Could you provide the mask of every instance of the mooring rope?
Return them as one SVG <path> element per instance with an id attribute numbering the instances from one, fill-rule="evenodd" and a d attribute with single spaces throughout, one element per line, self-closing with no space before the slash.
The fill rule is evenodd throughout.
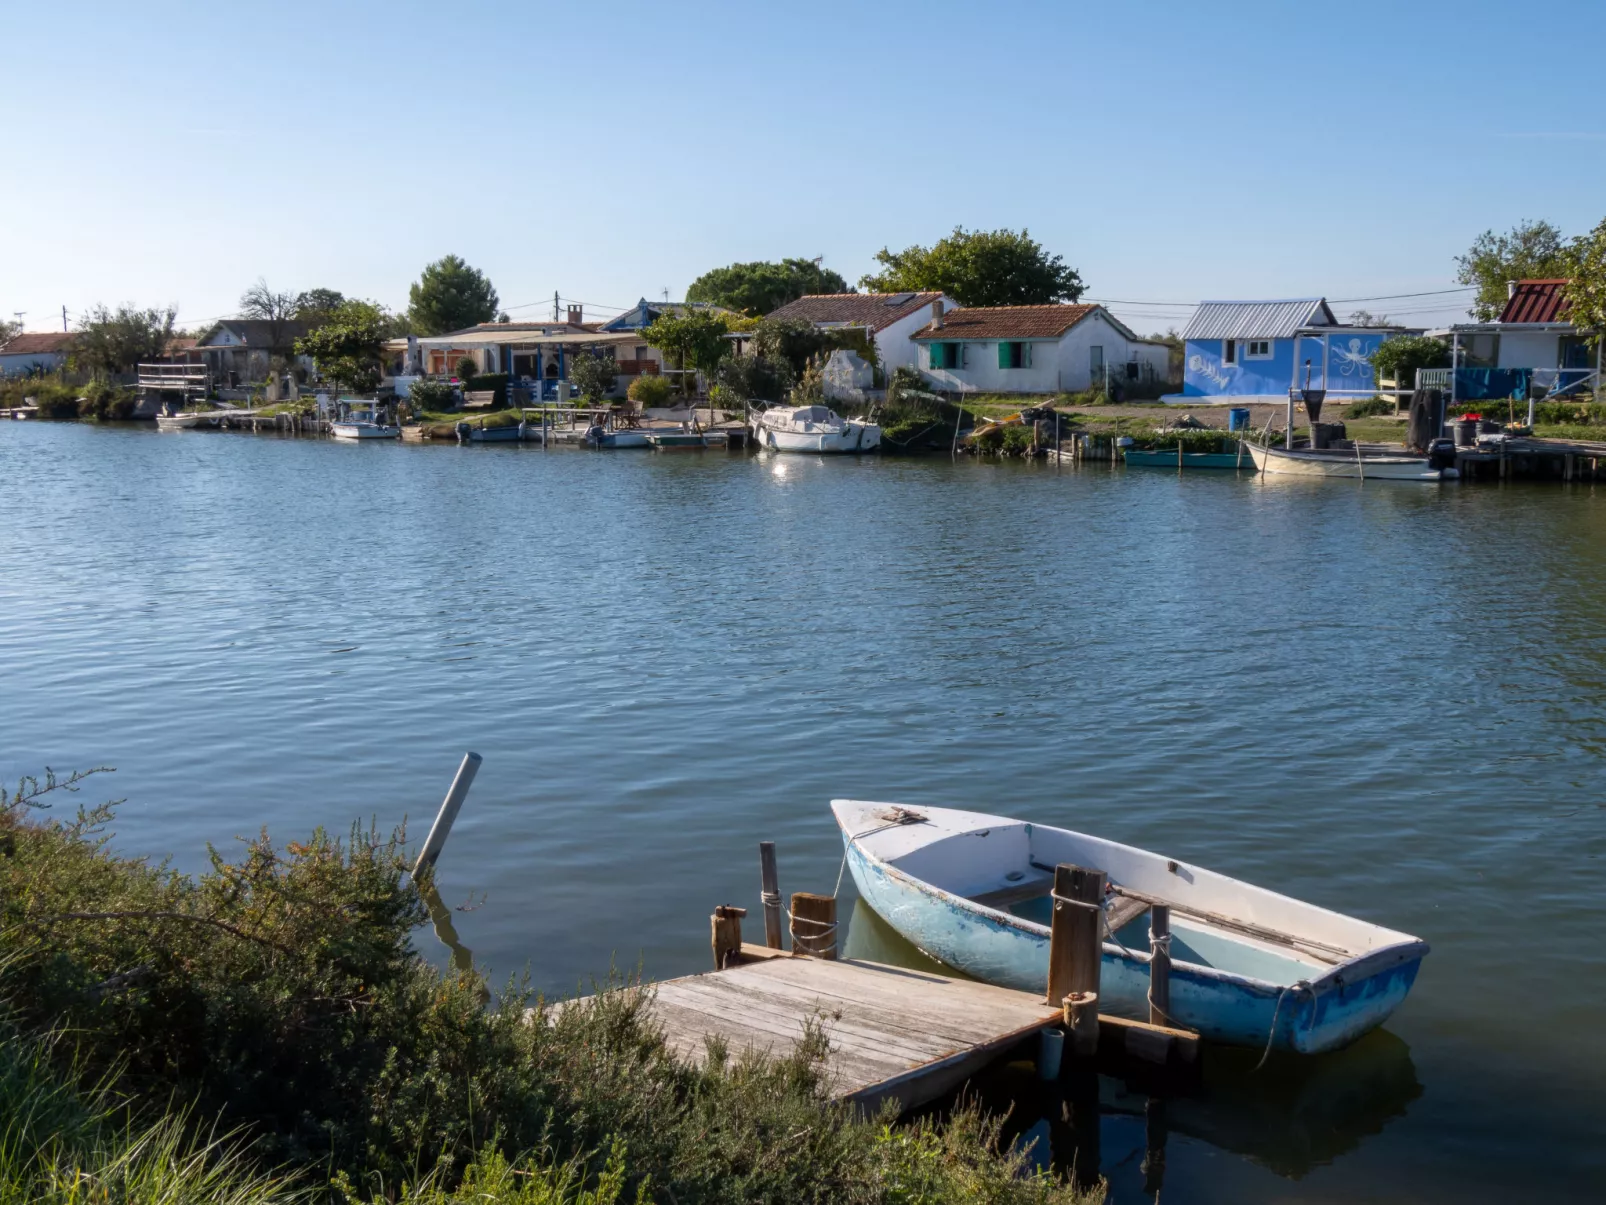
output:
<path id="1" fill-rule="evenodd" d="M 1291 992 L 1312 991 L 1311 986 L 1307 980 L 1300 980 L 1294 984 L 1283 987 L 1279 992 L 1271 1023 L 1266 1046 L 1260 1059 L 1251 1072 L 1257 1072 L 1263 1067 L 1269 1056 L 1274 1041 L 1278 1019 L 1284 998 Z"/>

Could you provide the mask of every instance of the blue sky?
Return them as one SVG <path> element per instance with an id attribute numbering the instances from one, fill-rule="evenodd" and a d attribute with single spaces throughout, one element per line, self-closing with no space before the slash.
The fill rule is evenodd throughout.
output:
<path id="1" fill-rule="evenodd" d="M 1480 231 L 1543 216 L 1574 234 L 1606 217 L 1606 92 L 1580 61 L 1606 43 L 1606 3 L 1584 3 L 1111 4 L 1059 3 L 566 3 L 357 4 L 356 3 L 11 5 L 0 18 L 0 104 L 13 137 L 0 180 L 0 311 L 25 311 L 29 329 L 50 329 L 95 303 L 177 304 L 185 324 L 227 314 L 257 276 L 284 290 L 326 286 L 400 307 L 422 264 L 453 251 L 487 272 L 516 317 L 549 312 L 553 290 L 604 313 L 667 289 L 675 297 L 704 269 L 740 260 L 818 255 L 853 282 L 880 247 L 932 242 L 954 228 L 1023 227 L 1081 271 L 1090 293 L 1145 331 L 1182 323 L 1186 300 L 1324 294 L 1337 300 L 1452 288 L 1454 259 Z M 1411 323 L 1450 319 L 1463 307 L 1457 295 L 1362 303 Z"/>

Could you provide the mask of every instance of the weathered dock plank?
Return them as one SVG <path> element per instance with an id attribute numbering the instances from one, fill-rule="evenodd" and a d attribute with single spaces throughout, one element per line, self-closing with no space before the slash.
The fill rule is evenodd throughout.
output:
<path id="1" fill-rule="evenodd" d="M 705 1058 L 709 1038 L 721 1039 L 733 1056 L 749 1050 L 776 1055 L 788 1054 L 812 1020 L 820 1024 L 827 1040 L 826 1075 L 833 1096 L 875 1108 L 891 1097 L 909 1109 L 949 1091 L 1004 1050 L 1060 1021 L 1061 1013 L 1035 994 L 870 962 L 775 955 L 779 952 L 745 944 L 737 966 L 656 984 L 653 1011 L 672 1049 L 690 1061 Z"/>

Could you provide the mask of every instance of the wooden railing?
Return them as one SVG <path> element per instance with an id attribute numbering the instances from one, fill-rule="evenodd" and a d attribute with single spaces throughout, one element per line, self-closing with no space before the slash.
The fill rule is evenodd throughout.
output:
<path id="1" fill-rule="evenodd" d="M 183 363 L 169 364 L 138 364 L 137 384 L 140 389 L 206 393 L 210 387 L 210 371 L 205 365 Z"/>

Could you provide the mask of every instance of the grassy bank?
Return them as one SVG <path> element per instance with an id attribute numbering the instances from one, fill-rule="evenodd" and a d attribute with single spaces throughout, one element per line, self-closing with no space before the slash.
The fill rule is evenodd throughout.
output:
<path id="1" fill-rule="evenodd" d="M 109 807 L 62 816 L 64 792 L 45 782 L 15 791 L 0 809 L 0 1085 L 9 1118 L 0 1159 L 0 1201 L 45 1200 L 325 1201 L 562 1202 L 1066 1202 L 1086 1200 L 1055 1179 L 1026 1173 L 1022 1157 L 995 1149 L 995 1128 L 971 1111 L 938 1125 L 863 1118 L 827 1100 L 818 1033 L 785 1060 L 757 1060 L 713 1050 L 705 1068 L 689 1068 L 672 1058 L 653 1019 L 651 989 L 617 981 L 591 1001 L 555 1011 L 515 981 L 493 996 L 479 973 L 442 973 L 419 957 L 409 938 L 428 916 L 400 837 L 355 828 L 344 841 L 321 832 L 278 849 L 264 835 L 195 877 L 114 853 L 106 843 Z M 147 1186 L 90 1197 L 66 1195 L 74 1184 L 115 1182 Z M 157 1191 L 191 1177 L 186 1191 Z"/>

